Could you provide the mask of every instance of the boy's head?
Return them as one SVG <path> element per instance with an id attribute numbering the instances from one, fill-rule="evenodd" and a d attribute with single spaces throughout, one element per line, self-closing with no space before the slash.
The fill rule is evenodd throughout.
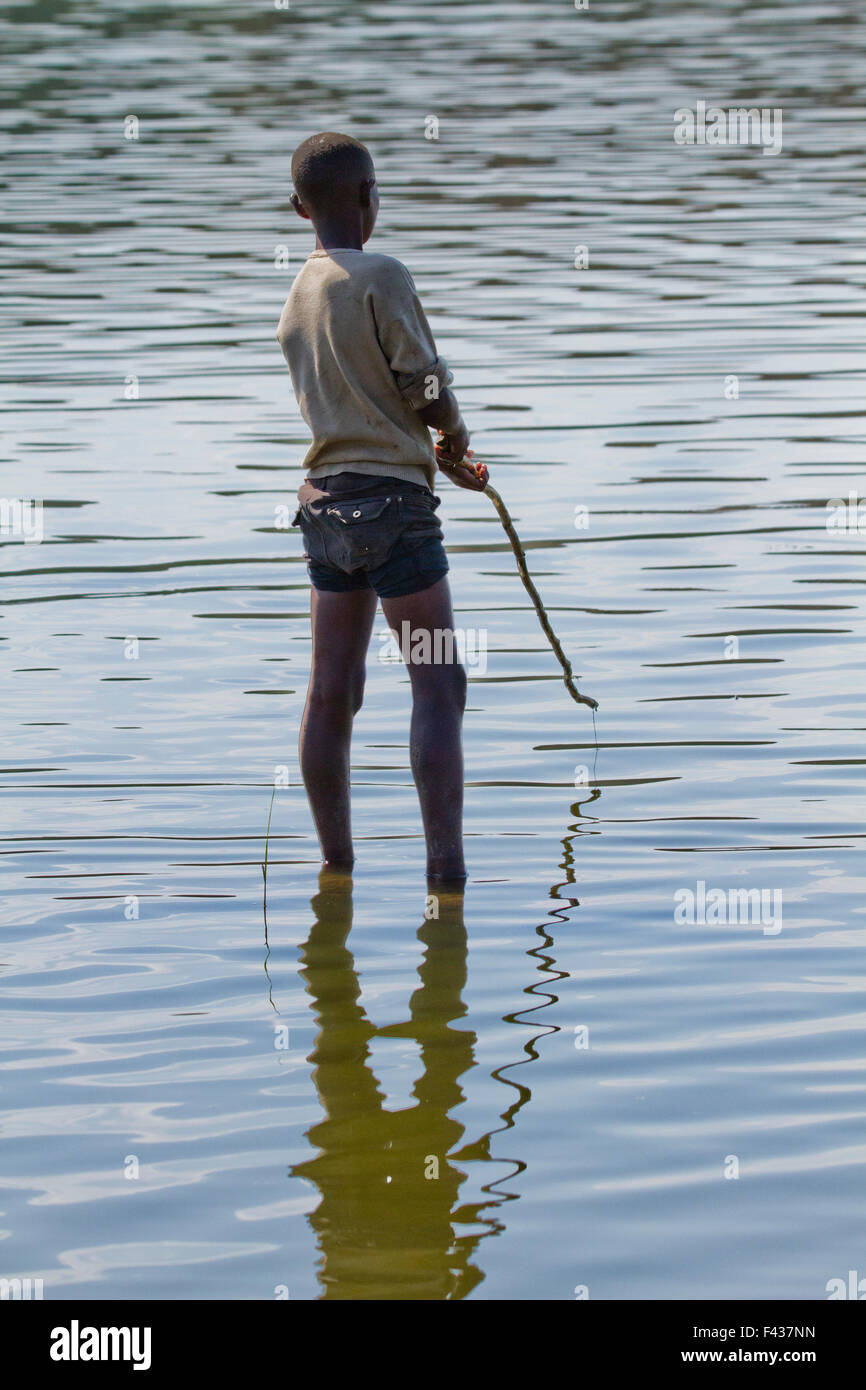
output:
<path id="1" fill-rule="evenodd" d="M 294 152 L 291 171 L 295 190 L 291 200 L 297 214 L 312 221 L 315 227 L 324 222 L 333 227 L 343 224 L 348 225 L 360 219 L 362 240 L 366 241 L 373 230 L 379 205 L 374 165 L 369 152 L 363 144 L 347 135 L 331 132 L 321 132 L 306 139 Z"/>

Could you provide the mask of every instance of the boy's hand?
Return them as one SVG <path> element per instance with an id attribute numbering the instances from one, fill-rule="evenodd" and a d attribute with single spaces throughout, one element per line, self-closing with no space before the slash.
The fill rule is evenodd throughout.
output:
<path id="1" fill-rule="evenodd" d="M 435 445 L 435 454 L 440 467 L 452 480 L 457 486 L 470 490 L 482 491 L 488 480 L 486 465 L 471 462 L 473 455 L 468 446 L 469 435 L 461 421 L 461 430 L 450 436 L 439 430 L 440 442 Z"/>
<path id="2" fill-rule="evenodd" d="M 457 464 L 461 463 L 468 450 L 470 436 L 461 417 L 457 428 L 452 432 L 446 432 L 443 428 L 438 429 L 439 439 L 435 447 L 439 462 L 446 464 Z"/>

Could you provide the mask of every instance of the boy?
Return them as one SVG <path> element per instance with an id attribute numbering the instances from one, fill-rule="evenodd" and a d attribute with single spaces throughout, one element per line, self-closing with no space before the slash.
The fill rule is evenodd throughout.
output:
<path id="1" fill-rule="evenodd" d="M 345 135 L 326 132 L 309 137 L 293 154 L 294 207 L 316 230 L 316 247 L 295 279 L 276 330 L 301 412 L 313 435 L 295 521 L 301 527 L 311 582 L 312 669 L 300 735 L 301 769 L 326 866 L 346 868 L 354 862 L 350 823 L 349 754 L 353 717 L 362 704 L 366 654 L 379 598 L 390 629 L 410 636 L 403 645 L 413 697 L 409 752 L 426 836 L 428 880 L 435 884 L 465 881 L 462 835 L 463 768 L 460 732 L 466 692 L 466 673 L 457 662 L 421 664 L 408 660 L 412 637 L 419 630 L 451 632 L 453 620 L 445 557 L 433 486 L 437 462 L 459 487 L 482 491 L 487 471 L 466 462 L 469 436 L 449 384 L 453 377 L 437 350 L 409 271 L 392 257 L 362 251 L 375 226 L 379 203 L 373 162 L 365 146 Z M 429 428 L 441 435 L 434 454 Z"/>

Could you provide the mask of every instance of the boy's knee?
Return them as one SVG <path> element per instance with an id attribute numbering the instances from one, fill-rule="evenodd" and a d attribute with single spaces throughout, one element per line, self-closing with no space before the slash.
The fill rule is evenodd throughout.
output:
<path id="1" fill-rule="evenodd" d="M 345 673 L 341 679 L 314 679 L 309 690 L 309 705 L 319 713 L 335 718 L 352 716 L 358 712 L 363 702 L 365 679 L 365 671 Z"/>
<path id="2" fill-rule="evenodd" d="M 356 714 L 362 706 L 364 693 L 366 674 L 364 669 L 362 669 L 350 678 L 349 685 L 349 691 L 352 713 Z"/>
<path id="3" fill-rule="evenodd" d="M 433 666 L 427 669 L 427 677 L 420 688 L 416 690 L 416 698 L 455 709 L 462 714 L 465 708 L 468 681 L 464 667 L 458 663 Z"/>
<path id="4" fill-rule="evenodd" d="M 454 695 L 462 714 L 465 708 L 468 685 L 468 678 L 464 667 L 460 663 L 454 667 L 455 690 Z"/>

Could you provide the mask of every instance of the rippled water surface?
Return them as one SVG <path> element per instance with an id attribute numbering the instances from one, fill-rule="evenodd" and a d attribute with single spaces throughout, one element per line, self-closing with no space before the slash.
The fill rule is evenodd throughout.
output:
<path id="1" fill-rule="evenodd" d="M 574 1298 L 824 1298 L 826 1282 L 866 1262 L 863 859 L 863 533 L 827 530 L 827 501 L 863 487 L 864 30 L 861 3 L 557 3 L 191 4 L 63 0 L 1 6 L 3 167 L 2 495 L 44 500 L 42 544 L 0 534 L 4 734 L 0 1275 L 43 1277 L 46 1298 Z M 373 248 L 399 256 L 413 271 L 481 454 L 513 512 L 552 620 L 599 710 L 597 724 L 565 694 L 489 500 L 441 485 L 458 624 L 487 633 L 487 670 L 473 670 L 467 722 L 467 897 L 425 922 L 424 845 L 408 760 L 408 680 L 375 633 L 352 754 L 357 873 L 319 892 L 318 856 L 294 751 L 310 659 L 308 587 L 297 534 L 276 524 L 299 484 L 307 437 L 273 333 L 289 285 L 312 242 L 288 204 L 291 149 L 315 128 L 349 129 L 373 149 L 383 197 Z M 675 145 L 673 111 L 697 102 L 784 109 L 783 152 Z M 781 909 L 764 922 L 677 921 L 675 895 L 759 889 Z M 264 832 L 276 774 L 266 896 L 263 903 Z"/>

